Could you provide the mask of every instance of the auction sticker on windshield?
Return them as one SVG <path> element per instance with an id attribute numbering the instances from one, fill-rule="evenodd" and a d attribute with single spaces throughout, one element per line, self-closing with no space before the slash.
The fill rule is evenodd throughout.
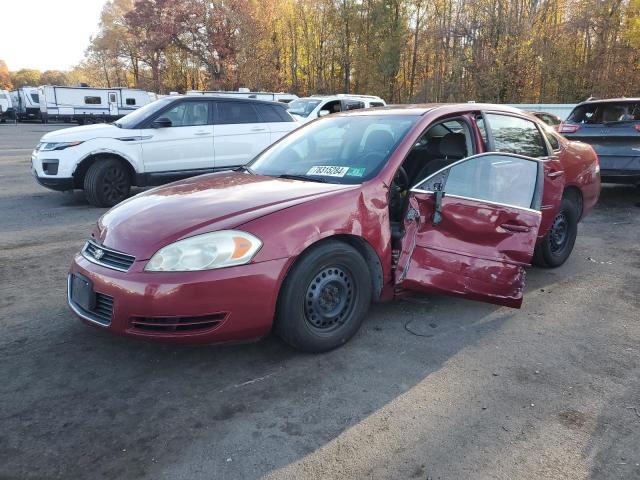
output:
<path id="1" fill-rule="evenodd" d="M 350 167 L 342 166 L 314 166 L 307 171 L 307 175 L 315 175 L 337 177 L 344 177 L 348 171 Z"/>

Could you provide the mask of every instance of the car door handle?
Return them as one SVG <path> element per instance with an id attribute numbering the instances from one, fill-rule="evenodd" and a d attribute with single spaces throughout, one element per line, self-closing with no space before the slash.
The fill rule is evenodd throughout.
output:
<path id="1" fill-rule="evenodd" d="M 257 128 L 253 128 L 249 131 L 253 132 L 257 132 L 266 131 L 266 128 L 262 128 L 256 127 Z"/>
<path id="2" fill-rule="evenodd" d="M 508 231 L 518 233 L 525 233 L 530 231 L 530 227 L 524 225 L 520 225 L 508 223 L 505 223 L 500 225 L 501 228 Z"/>
<path id="3" fill-rule="evenodd" d="M 199 136 L 208 135 L 211 133 L 207 131 L 197 131 L 199 132 L 195 132 L 194 135 Z"/>
<path id="4" fill-rule="evenodd" d="M 546 175 L 550 178 L 556 178 L 562 175 L 563 175 L 564 171 L 560 170 L 553 170 L 555 171 L 551 171 Z"/>

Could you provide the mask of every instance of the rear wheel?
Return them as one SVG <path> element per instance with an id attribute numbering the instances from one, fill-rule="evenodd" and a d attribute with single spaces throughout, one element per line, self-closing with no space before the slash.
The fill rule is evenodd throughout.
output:
<path id="1" fill-rule="evenodd" d="M 557 214 L 549 230 L 546 234 L 541 242 L 535 248 L 533 261 L 535 265 L 545 268 L 553 268 L 558 267 L 564 263 L 569 257 L 573 249 L 577 235 L 578 214 L 576 204 L 570 199 L 566 197 L 562 199 L 560 211 Z"/>
<path id="2" fill-rule="evenodd" d="M 337 241 L 327 241 L 308 252 L 293 266 L 283 284 L 279 297 L 275 325 L 276 333 L 293 347 L 306 352 L 324 352 L 345 344 L 359 329 L 371 302 L 372 290 L 370 275 L 367 265 L 362 256 L 350 245 Z"/>
<path id="3" fill-rule="evenodd" d="M 90 204 L 99 207 L 109 207 L 113 206 L 127 198 L 129 195 L 131 184 L 131 177 L 126 167 L 121 161 L 112 158 L 104 160 L 98 160 L 91 165 L 86 173 L 84 180 L 84 189 L 87 200 Z"/>

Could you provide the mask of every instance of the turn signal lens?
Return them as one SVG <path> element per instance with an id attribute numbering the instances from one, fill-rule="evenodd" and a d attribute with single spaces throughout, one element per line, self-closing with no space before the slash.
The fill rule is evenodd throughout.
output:
<path id="1" fill-rule="evenodd" d="M 241 258 L 251 249 L 252 245 L 250 241 L 243 237 L 238 236 L 234 236 L 233 239 L 235 247 L 233 254 L 231 256 L 232 259 L 236 259 Z"/>

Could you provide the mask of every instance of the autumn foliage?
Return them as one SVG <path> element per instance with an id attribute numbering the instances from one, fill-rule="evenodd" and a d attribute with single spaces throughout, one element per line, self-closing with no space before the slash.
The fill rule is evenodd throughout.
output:
<path id="1" fill-rule="evenodd" d="M 592 96 L 640 96 L 640 0 L 210 0 L 110 0 L 103 9 L 99 33 L 93 38 L 85 60 L 72 75 L 94 85 L 110 86 L 121 85 L 136 86 L 160 92 L 248 87 L 254 90 L 288 91 L 300 94 L 346 92 L 378 94 L 389 102 L 430 101 L 573 102 Z"/>

